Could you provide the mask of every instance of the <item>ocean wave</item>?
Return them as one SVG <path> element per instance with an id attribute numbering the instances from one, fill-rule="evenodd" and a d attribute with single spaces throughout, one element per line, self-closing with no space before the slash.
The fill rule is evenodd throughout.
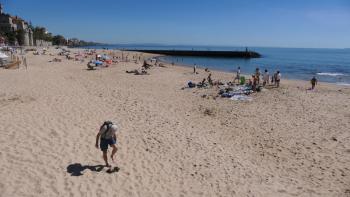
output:
<path id="1" fill-rule="evenodd" d="M 343 76 L 346 74 L 340 73 L 334 73 L 324 72 L 320 72 L 322 73 L 317 73 L 317 75 L 326 76 L 333 76 L 334 77 L 339 76 Z"/>
<path id="2" fill-rule="evenodd" d="M 336 83 L 336 85 L 345 86 L 350 86 L 350 83 L 346 83 L 340 82 L 338 83 Z"/>

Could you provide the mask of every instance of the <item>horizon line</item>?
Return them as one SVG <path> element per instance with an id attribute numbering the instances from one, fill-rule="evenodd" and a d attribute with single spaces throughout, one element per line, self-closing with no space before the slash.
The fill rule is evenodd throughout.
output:
<path id="1" fill-rule="evenodd" d="M 242 46 L 234 45 L 220 45 L 200 44 L 177 44 L 153 43 L 104 43 L 96 42 L 99 44 L 95 46 L 108 45 L 146 45 L 151 46 L 149 45 L 158 46 L 178 46 L 191 47 L 189 46 L 198 47 L 230 47 L 249 48 L 281 48 L 300 49 L 350 49 L 350 47 L 298 47 L 278 46 L 253 46 L 245 45 L 247 46 L 240 45 Z"/>

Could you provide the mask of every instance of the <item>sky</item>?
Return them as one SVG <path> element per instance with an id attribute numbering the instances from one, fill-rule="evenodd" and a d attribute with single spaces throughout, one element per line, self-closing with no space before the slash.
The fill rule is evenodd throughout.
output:
<path id="1" fill-rule="evenodd" d="M 114 44 L 133 44 L 150 43 L 174 45 L 201 45 L 224 46 L 248 46 L 314 48 L 350 48 L 350 0 L 122 0 L 8 0 L 0 0 L 4 7 L 4 11 L 13 15 L 17 15 L 31 22 L 35 25 L 45 27 L 54 34 L 61 34 L 68 38 L 76 37 L 83 40 Z"/>

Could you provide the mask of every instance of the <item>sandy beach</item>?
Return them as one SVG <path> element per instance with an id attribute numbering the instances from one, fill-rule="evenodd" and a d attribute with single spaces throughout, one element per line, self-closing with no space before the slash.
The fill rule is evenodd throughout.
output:
<path id="1" fill-rule="evenodd" d="M 164 67 L 152 67 L 147 75 L 136 76 L 125 71 L 140 68 L 143 63 L 121 62 L 108 68 L 89 71 L 84 63 L 63 58 L 57 55 L 60 50 L 52 48 L 48 51 L 54 55 L 33 55 L 30 51 L 27 56 L 28 70 L 24 66 L 12 70 L 0 69 L 0 135 L 0 197 L 49 196 L 213 196 L 305 196 L 346 197 L 350 195 L 350 87 L 319 83 L 315 91 L 306 91 L 311 85 L 306 81 L 282 80 L 281 87 L 253 94 L 252 101 L 235 101 L 217 96 L 218 89 L 183 88 L 190 80 L 198 82 L 209 74 L 199 68 L 199 75 L 192 74 L 193 68 L 168 65 Z M 119 124 L 116 161 L 113 165 L 121 169 L 117 172 L 107 174 L 100 150 L 94 147 L 95 137 L 100 126 L 106 120 L 111 120 Z M 233 79 L 233 73 L 212 71 L 213 80 L 229 81 Z M 61 58 L 63 62 L 48 62 L 56 57 Z"/>

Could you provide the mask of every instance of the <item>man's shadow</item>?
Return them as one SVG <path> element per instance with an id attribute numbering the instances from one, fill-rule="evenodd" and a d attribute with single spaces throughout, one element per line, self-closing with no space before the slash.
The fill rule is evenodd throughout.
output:
<path id="1" fill-rule="evenodd" d="M 71 176 L 79 176 L 83 175 L 82 172 L 87 169 L 92 171 L 95 172 L 101 172 L 105 166 L 103 165 L 94 165 L 96 166 L 84 165 L 84 166 L 79 163 L 74 163 L 76 164 L 71 164 L 68 166 L 67 167 L 67 172 L 71 174 Z M 114 169 L 110 169 L 106 171 L 109 173 L 118 172 L 120 168 L 116 167 Z"/>

